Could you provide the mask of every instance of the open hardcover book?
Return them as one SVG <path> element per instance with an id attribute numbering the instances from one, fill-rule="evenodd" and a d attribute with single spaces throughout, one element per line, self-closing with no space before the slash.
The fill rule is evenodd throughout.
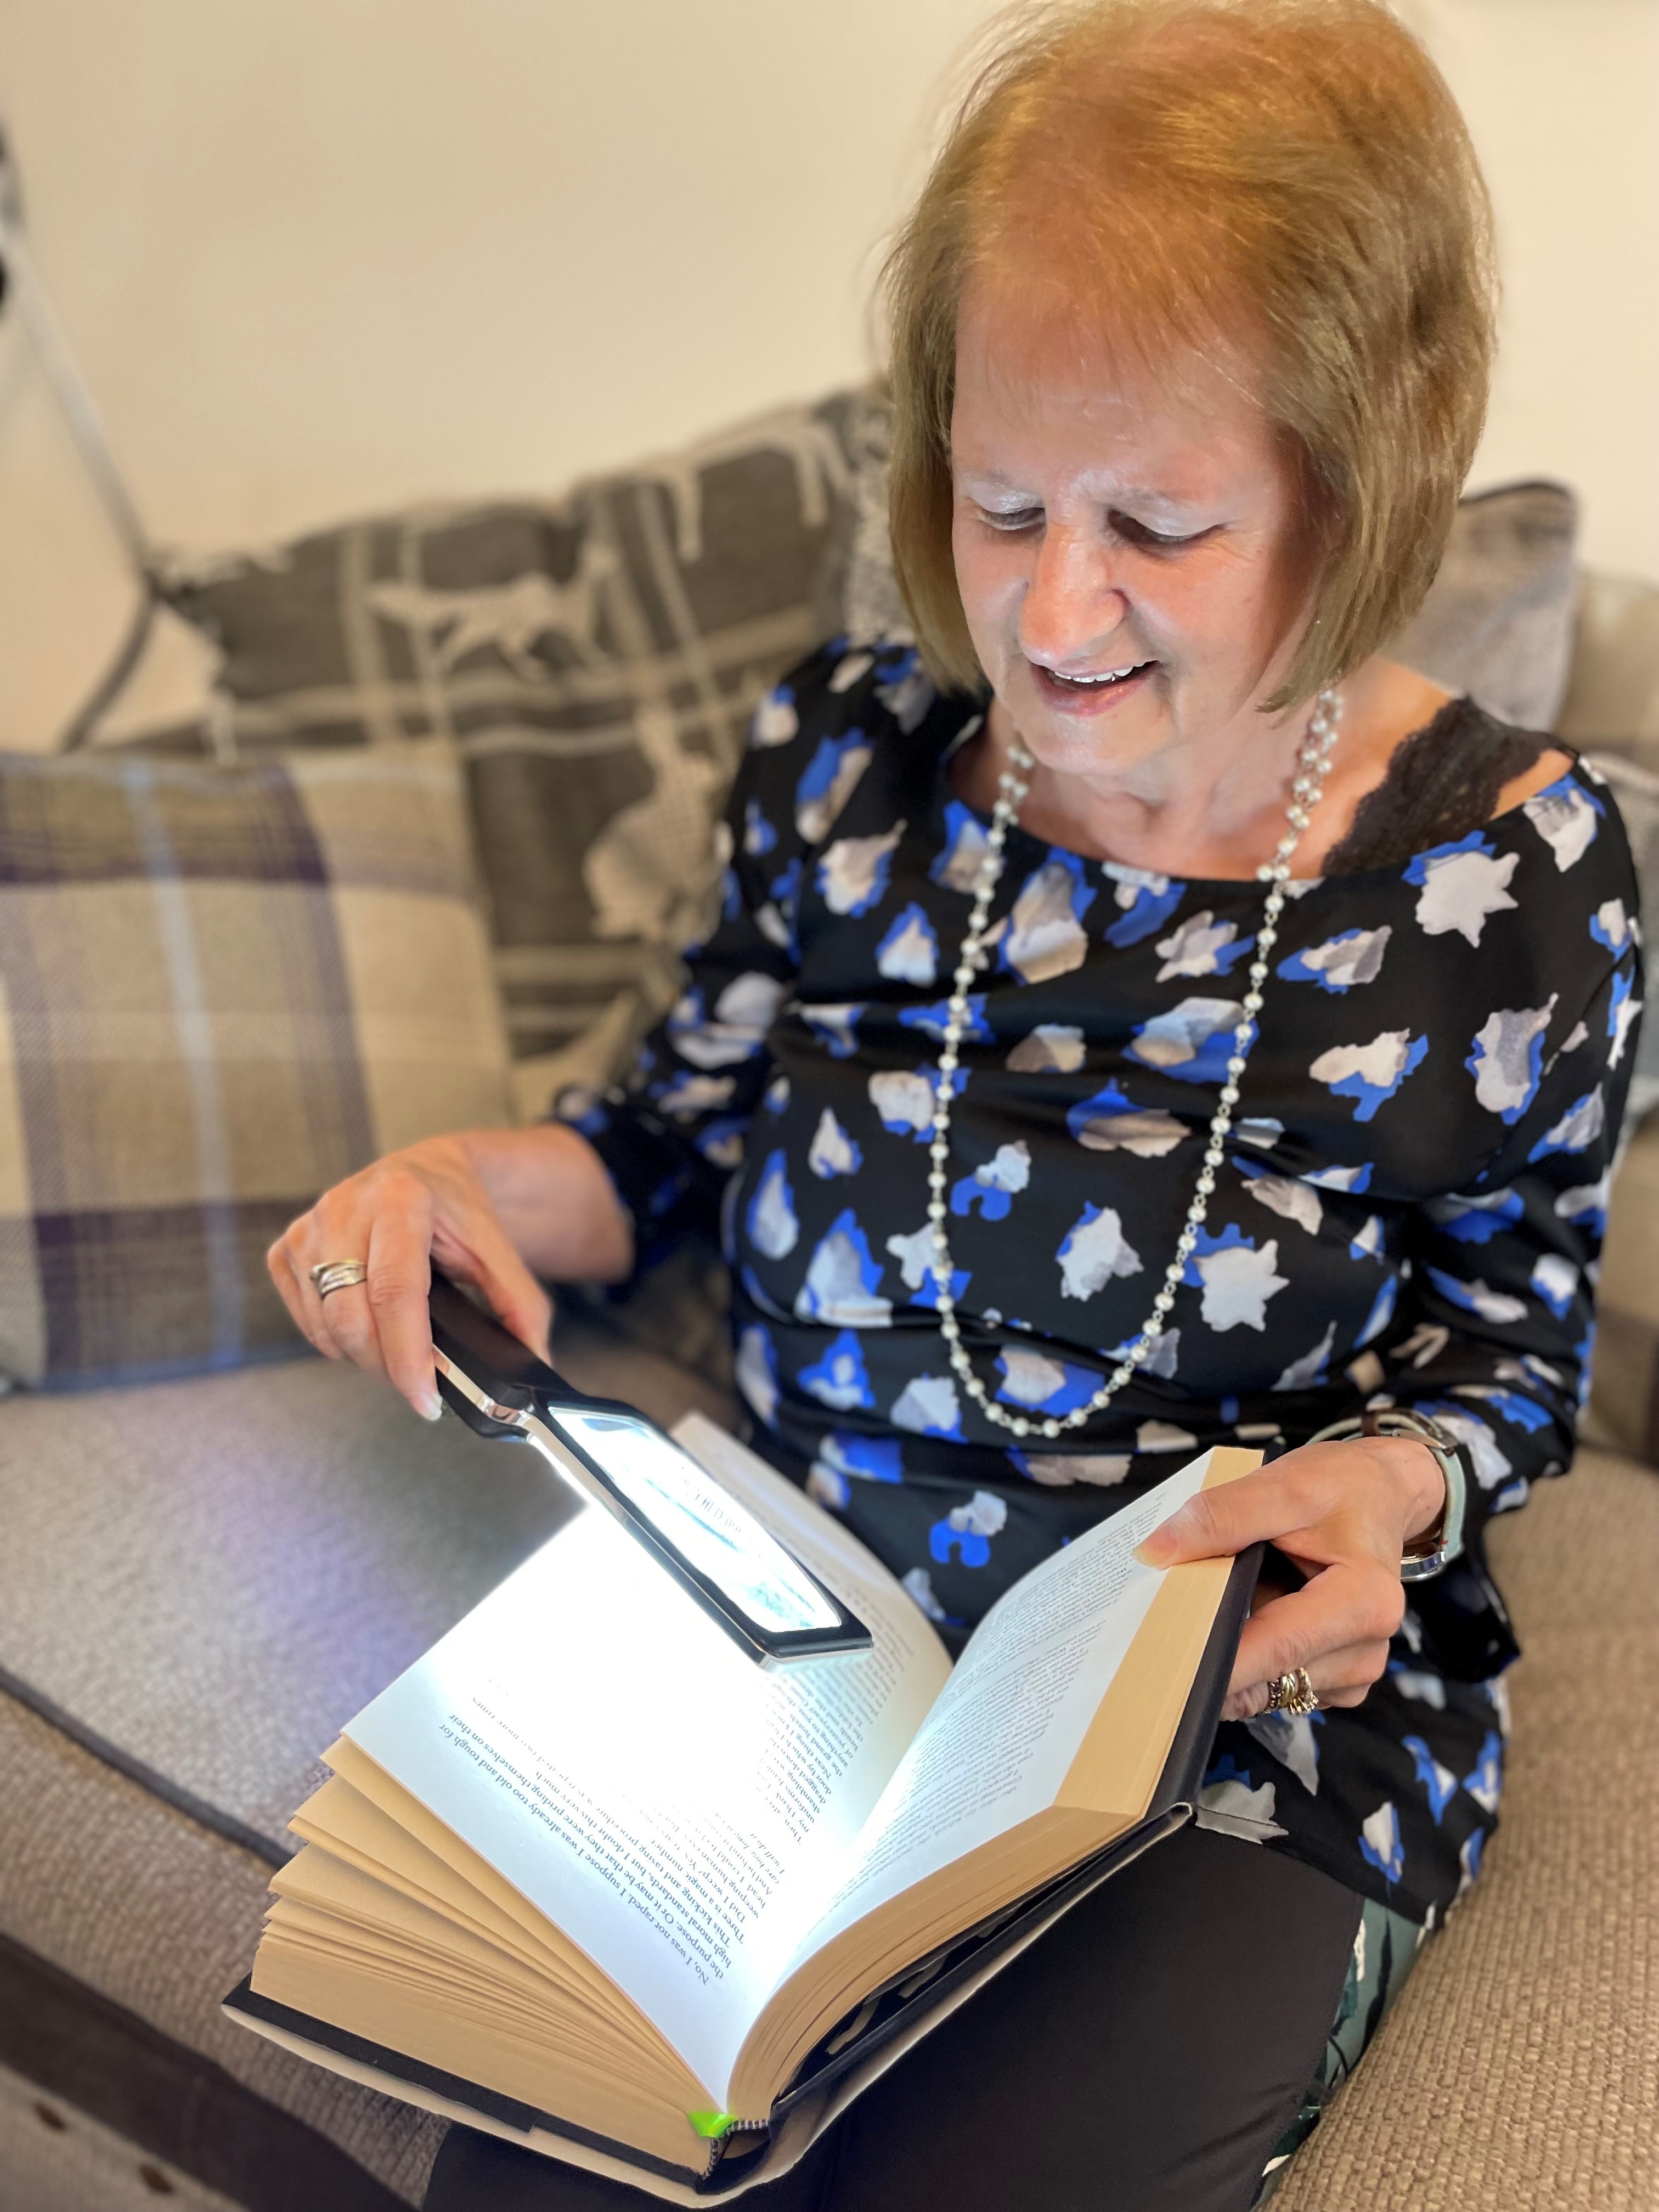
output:
<path id="1" fill-rule="evenodd" d="M 1257 1453 L 1217 1448 L 1045 1562 L 999 1600 L 955 1664 L 909 1595 L 848 1533 L 733 1438 L 693 1415 L 677 1438 L 874 1630 L 872 1651 L 765 1671 L 751 1663 L 602 1510 L 585 1509 L 352 1722 L 326 1755 L 331 1776 L 292 1820 L 302 1847 L 280 1874 L 251 1977 L 227 2002 L 233 2018 L 338 2072 L 678 2203 L 732 2192 L 782 2172 L 862 2087 L 1086 1890 L 1189 1816 L 1255 1573 L 1255 1555 L 1152 1571 L 1131 1547 L 1188 1497 L 1254 1468 Z"/>

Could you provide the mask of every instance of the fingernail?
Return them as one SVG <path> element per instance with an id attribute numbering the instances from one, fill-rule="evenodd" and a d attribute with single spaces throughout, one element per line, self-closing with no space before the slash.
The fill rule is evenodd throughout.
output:
<path id="1" fill-rule="evenodd" d="M 441 1419 L 443 1409 L 442 1401 L 434 1389 L 422 1399 L 416 1408 L 422 1418 L 434 1424 Z"/>
<path id="2" fill-rule="evenodd" d="M 1141 1564 L 1153 1567 L 1164 1565 L 1171 1547 L 1170 1540 L 1161 1528 L 1152 1532 L 1133 1548 L 1133 1556 Z"/>

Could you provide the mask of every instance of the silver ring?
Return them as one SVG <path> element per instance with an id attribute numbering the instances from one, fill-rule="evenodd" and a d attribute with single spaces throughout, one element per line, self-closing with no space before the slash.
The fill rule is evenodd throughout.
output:
<path id="1" fill-rule="evenodd" d="M 1318 1710 L 1319 1700 L 1305 1667 L 1299 1667 L 1294 1672 L 1282 1674 L 1269 1686 L 1266 1711 L 1282 1711 L 1293 1717 L 1302 1717 Z"/>
<path id="2" fill-rule="evenodd" d="M 325 1299 L 334 1291 L 362 1284 L 367 1279 L 368 1271 L 366 1262 L 356 1259 L 319 1263 L 308 1269 L 310 1279 L 319 1297 Z"/>

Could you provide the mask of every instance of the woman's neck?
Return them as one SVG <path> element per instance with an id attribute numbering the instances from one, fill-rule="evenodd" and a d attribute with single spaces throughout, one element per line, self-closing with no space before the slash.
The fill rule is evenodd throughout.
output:
<path id="1" fill-rule="evenodd" d="M 1082 855 L 1181 877 L 1249 879 L 1270 856 L 1284 832 L 1290 789 L 1311 710 L 1308 704 L 1273 721 L 1261 719 L 1199 744 L 1174 744 L 1124 770 L 1091 775 L 1060 774 L 1037 764 L 1020 812 L 1021 826 L 1036 837 Z M 1414 672 L 1378 658 L 1342 684 L 1344 720 L 1322 800 L 1294 855 L 1295 873 L 1313 876 L 1346 834 L 1360 802 L 1385 779 L 1397 746 L 1433 719 L 1452 695 Z M 953 787 L 968 802 L 988 812 L 1017 732 L 1000 701 L 994 701 L 984 726 L 951 763 Z"/>

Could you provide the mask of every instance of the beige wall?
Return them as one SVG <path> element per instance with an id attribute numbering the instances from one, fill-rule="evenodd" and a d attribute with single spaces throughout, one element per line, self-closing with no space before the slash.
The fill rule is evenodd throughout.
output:
<path id="1" fill-rule="evenodd" d="M 196 548 L 262 539 L 348 511 L 433 495 L 542 488 L 771 403 L 861 374 L 869 359 L 864 302 L 875 244 L 918 175 L 935 89 L 961 42 L 990 11 L 976 0 L 0 0 L 0 105 L 22 162 L 38 253 L 155 535 Z M 1476 480 L 1541 471 L 1567 477 L 1585 494 L 1587 556 L 1603 567 L 1659 573 L 1659 0 L 1401 0 L 1430 33 L 1471 117 L 1498 204 L 1509 287 L 1502 375 Z M 0 328 L 0 740 L 38 744 L 95 667 L 122 618 L 121 572 L 15 334 Z"/>

